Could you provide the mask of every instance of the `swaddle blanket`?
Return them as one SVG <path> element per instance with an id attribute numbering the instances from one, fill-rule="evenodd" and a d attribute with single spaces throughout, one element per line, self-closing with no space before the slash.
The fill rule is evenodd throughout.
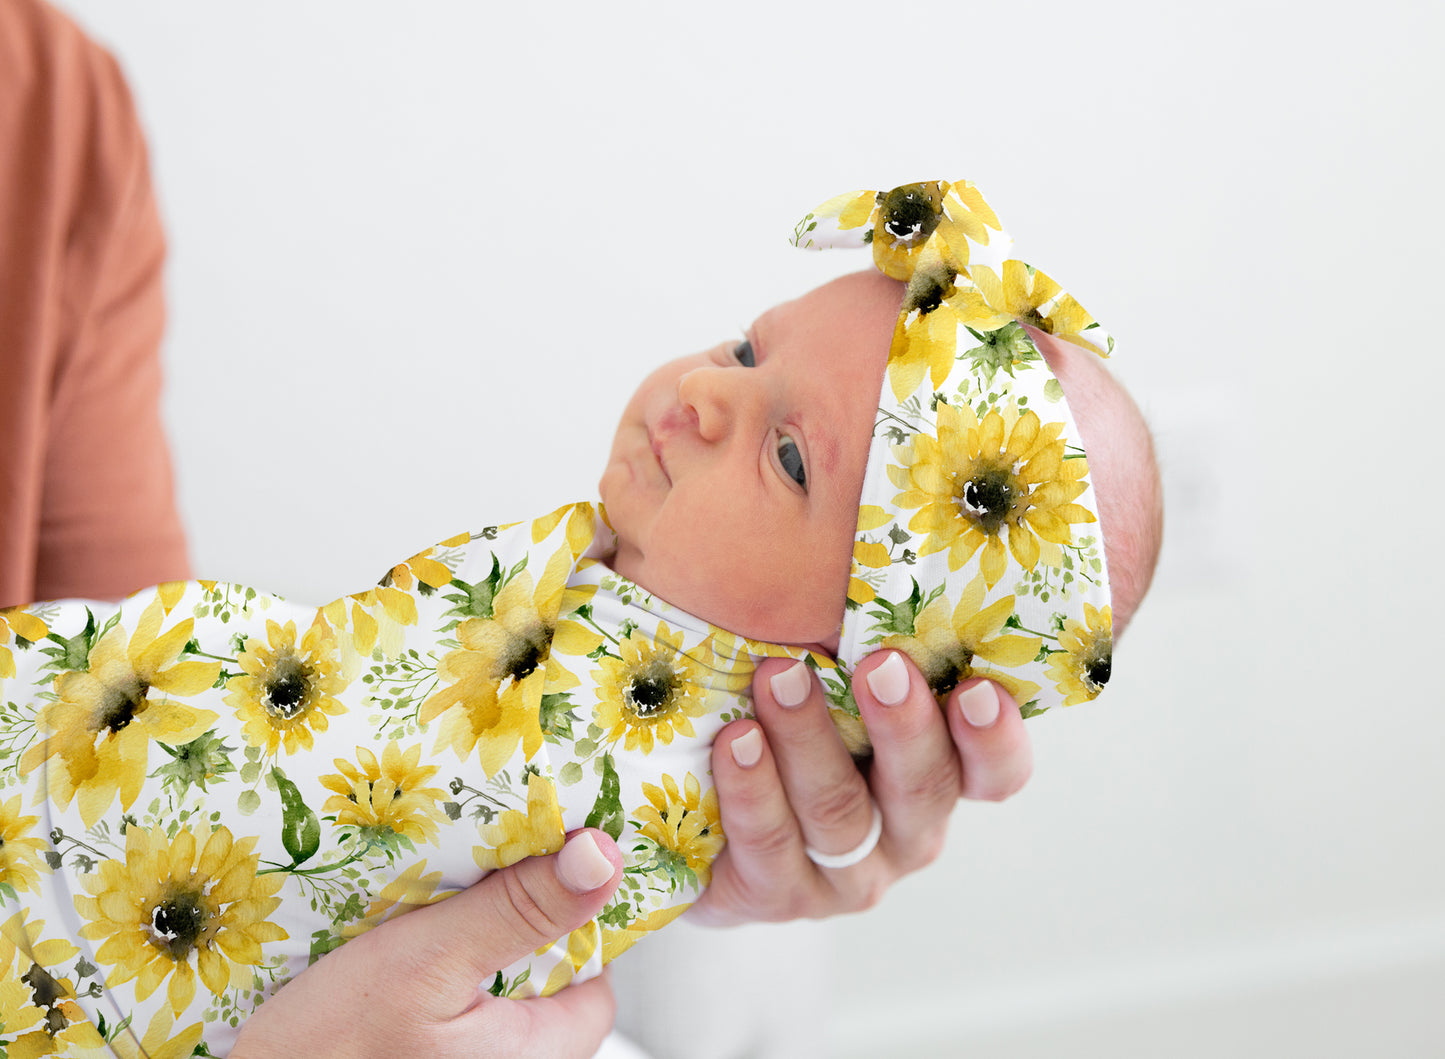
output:
<path id="1" fill-rule="evenodd" d="M 1110 636 L 1101 540 L 1075 530 L 1095 520 L 1082 456 L 1065 402 L 1019 319 L 1085 343 L 1103 334 L 1047 277 L 1013 260 L 984 264 L 977 247 L 1007 244 L 971 185 L 940 183 L 840 196 L 804 219 L 795 240 L 870 242 L 882 270 L 910 282 L 892 344 L 865 484 L 839 660 L 742 638 L 655 598 L 602 564 L 616 543 L 599 507 L 573 503 L 535 520 L 453 537 L 394 567 L 378 586 L 316 609 L 240 586 L 205 581 L 159 585 L 116 605 L 71 601 L 0 611 L 0 1042 L 11 1056 L 104 1053 L 186 1056 L 198 1045 L 224 1055 L 246 1015 L 309 962 L 348 939 L 477 881 L 487 871 L 560 848 L 567 829 L 596 825 L 616 837 L 629 866 L 622 886 L 598 919 L 484 984 L 500 995 L 549 994 L 599 967 L 681 913 L 704 887 L 724 838 L 709 767 L 710 744 L 723 724 L 748 714 L 752 669 L 767 654 L 806 657 L 820 672 L 840 729 L 855 747 L 865 739 L 851 695 L 850 667 L 881 644 L 909 651 L 938 692 L 978 673 L 1004 682 L 1028 714 L 1094 697 L 1108 677 Z"/>
<path id="2" fill-rule="evenodd" d="M 449 539 L 393 568 L 380 586 L 317 609 L 221 582 L 169 583 L 112 605 L 72 601 L 4 612 L 0 815 L 5 913 L 0 951 L 0 1032 L 12 1055 L 84 1052 L 111 1037 L 116 1048 L 188 1055 L 197 1041 L 224 1055 L 241 1020 L 281 983 L 344 940 L 477 881 L 488 870 L 561 848 L 566 830 L 595 825 L 619 839 L 630 871 L 600 918 L 485 985 L 506 996 L 552 993 L 679 915 L 707 883 L 723 837 L 709 766 L 709 745 L 722 725 L 744 714 L 756 657 L 805 651 L 747 642 L 656 599 L 596 561 L 613 541 L 595 506 L 583 502 L 533 521 Z"/>

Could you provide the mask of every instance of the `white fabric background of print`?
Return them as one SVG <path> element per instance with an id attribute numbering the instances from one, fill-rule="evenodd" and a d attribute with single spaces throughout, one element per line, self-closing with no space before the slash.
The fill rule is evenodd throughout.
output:
<path id="1" fill-rule="evenodd" d="M 1428 655 L 1442 579 L 1424 534 L 1440 517 L 1430 403 L 1443 369 L 1430 337 L 1441 285 L 1439 8 L 1406 0 L 1317 5 L 1306 20 L 1279 0 L 1165 8 L 1125 0 L 1019 5 L 656 5 L 631 22 L 613 8 L 470 5 L 451 0 L 402 15 L 380 2 L 299 6 L 272 0 L 221 10 L 170 0 L 137 6 L 74 0 L 67 5 L 117 50 L 138 92 L 172 239 L 168 416 L 199 570 L 318 600 L 371 582 L 389 562 L 458 529 L 590 494 L 613 420 L 632 384 L 658 360 L 717 341 L 773 302 L 851 267 L 840 257 L 791 251 L 784 240 L 801 211 L 840 190 L 956 175 L 976 180 L 1018 241 L 1019 253 L 1061 279 L 1120 340 L 1116 367 L 1156 423 L 1170 503 L 1170 537 L 1155 591 L 1123 646 L 1106 700 L 1035 722 L 1036 779 L 1006 806 L 962 806 L 946 856 L 864 917 L 675 943 L 722 953 L 670 1003 L 623 995 L 659 1054 L 788 1054 L 785 1026 L 831 1026 L 835 1053 L 972 1051 L 1014 1055 L 1154 1055 L 1162 1031 L 1177 1054 L 1419 1054 L 1438 1046 L 1438 1019 L 1423 1001 L 1445 988 L 1443 698 Z M 235 395 L 228 425 L 198 402 L 221 385 Z"/>

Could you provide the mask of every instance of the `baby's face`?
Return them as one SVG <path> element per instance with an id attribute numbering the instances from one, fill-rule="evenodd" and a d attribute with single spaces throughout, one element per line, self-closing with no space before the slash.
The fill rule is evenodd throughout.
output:
<path id="1" fill-rule="evenodd" d="M 744 342 L 733 340 L 662 366 L 642 383 L 624 412 L 598 489 L 619 542 L 611 567 L 661 598 L 724 628 L 770 642 L 834 644 L 841 623 L 869 440 L 903 285 L 872 271 L 843 277 L 764 313 L 748 330 Z"/>

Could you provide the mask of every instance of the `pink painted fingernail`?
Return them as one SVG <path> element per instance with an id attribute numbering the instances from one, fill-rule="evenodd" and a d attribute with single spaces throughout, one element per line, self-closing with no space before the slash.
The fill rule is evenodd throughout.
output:
<path id="1" fill-rule="evenodd" d="M 983 680 L 962 692 L 959 697 L 959 707 L 966 721 L 975 728 L 988 728 L 998 719 L 1000 706 L 998 696 L 993 686 L 989 681 Z"/>
<path id="2" fill-rule="evenodd" d="M 733 741 L 730 748 L 735 762 L 741 767 L 746 769 L 751 768 L 757 764 L 761 758 L 763 746 L 761 730 L 755 728 Z"/>
<path id="3" fill-rule="evenodd" d="M 594 890 L 606 883 L 613 875 L 614 868 L 612 863 L 599 848 L 593 835 L 589 832 L 582 832 L 567 842 L 556 858 L 556 872 L 559 879 L 566 888 L 576 894 L 583 894 Z"/>
<path id="4" fill-rule="evenodd" d="M 770 685 L 775 702 L 784 707 L 794 708 L 803 703 L 807 696 L 811 682 L 806 664 L 799 659 L 794 665 L 770 678 Z"/>
<path id="5" fill-rule="evenodd" d="M 909 675 L 905 664 L 899 654 L 892 652 L 885 661 L 867 674 L 868 687 L 875 698 L 885 706 L 895 706 L 903 701 L 909 691 Z"/>

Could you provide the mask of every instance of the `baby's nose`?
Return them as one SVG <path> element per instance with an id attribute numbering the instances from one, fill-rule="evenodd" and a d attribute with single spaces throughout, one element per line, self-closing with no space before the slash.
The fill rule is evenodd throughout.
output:
<path id="1" fill-rule="evenodd" d="M 748 371 L 707 365 L 687 373 L 679 379 L 678 396 L 681 404 L 692 411 L 697 420 L 699 433 L 704 439 L 712 441 L 722 440 L 734 429 L 747 423 L 762 410 L 762 393 Z"/>

